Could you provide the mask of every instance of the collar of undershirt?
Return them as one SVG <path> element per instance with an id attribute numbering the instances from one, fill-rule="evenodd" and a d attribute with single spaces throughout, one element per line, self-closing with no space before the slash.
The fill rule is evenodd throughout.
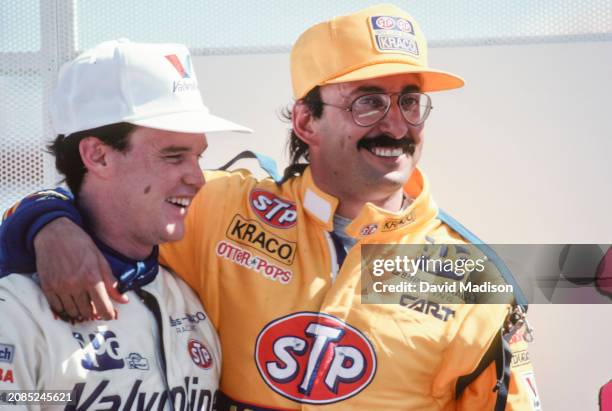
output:
<path id="1" fill-rule="evenodd" d="M 100 239 L 93 233 L 91 221 L 88 217 L 87 213 L 82 212 L 83 223 L 85 231 L 91 235 L 92 239 L 104 256 L 111 268 L 112 273 L 118 282 L 117 288 L 120 293 L 124 293 L 131 290 L 141 287 L 152 282 L 155 278 L 159 270 L 159 261 L 158 263 L 159 249 L 158 245 L 154 246 L 149 256 L 142 260 L 136 260 L 124 255 L 108 245 Z"/>
<path id="2" fill-rule="evenodd" d="M 336 214 L 335 214 L 333 218 L 333 225 L 334 227 L 333 232 L 340 240 L 345 250 L 348 252 L 356 242 L 357 240 L 347 235 L 345 229 L 353 220 Z"/>
<path id="3" fill-rule="evenodd" d="M 159 270 L 159 265 L 158 260 L 159 250 L 158 246 L 154 246 L 150 255 L 146 258 L 142 260 L 136 260 L 125 256 L 94 237 L 92 238 L 103 254 L 110 266 L 112 271 L 118 282 L 118 291 L 122 293 L 141 287 L 152 282 L 155 278 Z"/>
<path id="4" fill-rule="evenodd" d="M 343 245 L 346 251 L 350 250 L 357 241 L 356 239 L 346 234 L 346 227 L 351 224 L 353 220 L 342 216 L 336 213 L 333 218 L 333 233 L 339 238 Z M 404 192 L 403 197 L 402 205 L 400 211 L 407 209 L 411 205 L 414 200 L 407 196 Z"/>

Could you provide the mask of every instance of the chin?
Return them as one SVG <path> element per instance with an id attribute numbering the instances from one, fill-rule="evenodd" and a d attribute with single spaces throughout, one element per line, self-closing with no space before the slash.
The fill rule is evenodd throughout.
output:
<path id="1" fill-rule="evenodd" d="M 184 225 L 182 221 L 179 223 L 171 223 L 167 224 L 164 230 L 164 233 L 161 239 L 160 243 L 167 242 L 173 242 L 178 241 L 182 239 L 184 235 Z"/>
<path id="2" fill-rule="evenodd" d="M 407 170 L 400 170 L 389 173 L 384 176 L 381 180 L 381 184 L 392 187 L 397 188 L 401 188 L 406 184 L 410 177 L 412 173 L 413 169 Z"/>

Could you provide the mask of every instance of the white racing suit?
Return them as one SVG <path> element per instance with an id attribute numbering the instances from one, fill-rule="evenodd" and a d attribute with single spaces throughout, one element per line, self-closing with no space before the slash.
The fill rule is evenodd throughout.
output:
<path id="1" fill-rule="evenodd" d="M 118 319 L 111 321 L 89 321 L 71 324 L 60 319 L 52 312 L 39 286 L 31 275 L 12 274 L 0 279 L 0 391 L 34 391 L 41 393 L 51 390 L 70 391 L 71 403 L 53 404 L 42 402 L 35 404 L 0 405 L 4 409 L 127 410 L 213 410 L 220 375 L 221 357 L 218 338 L 198 298 L 186 284 L 161 267 L 159 273 L 151 283 L 127 293 L 130 301 L 126 304 L 117 304 Z"/>

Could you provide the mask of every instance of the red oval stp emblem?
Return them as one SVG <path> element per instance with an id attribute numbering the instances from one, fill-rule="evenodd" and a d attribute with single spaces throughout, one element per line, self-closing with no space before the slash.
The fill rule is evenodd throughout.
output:
<path id="1" fill-rule="evenodd" d="M 360 331 L 332 316 L 324 313 L 298 312 L 271 322 L 260 333 L 257 339 L 255 353 L 257 367 L 266 384 L 282 396 L 298 402 L 312 404 L 326 404 L 340 401 L 356 395 L 370 383 L 376 372 L 376 357 L 372 345 Z"/>
<path id="2" fill-rule="evenodd" d="M 385 16 L 381 16 L 377 18 L 376 23 L 380 28 L 386 29 L 390 29 L 394 27 L 395 25 L 395 20 L 391 17 Z"/>
<path id="3" fill-rule="evenodd" d="M 204 344 L 199 341 L 191 339 L 188 343 L 188 352 L 193 362 L 199 367 L 205 369 L 211 368 L 213 362 L 212 357 L 210 353 Z"/>
<path id="4" fill-rule="evenodd" d="M 398 28 L 402 31 L 414 34 L 414 30 L 411 23 L 408 21 L 400 18 L 397 22 Z"/>
<path id="5" fill-rule="evenodd" d="M 265 223 L 274 227 L 283 229 L 292 227 L 296 224 L 297 214 L 295 203 L 289 201 L 281 198 L 267 191 L 255 189 L 250 192 L 250 203 L 257 216 Z"/>
<path id="6" fill-rule="evenodd" d="M 360 233 L 361 236 L 367 236 L 373 234 L 377 231 L 378 227 L 378 225 L 376 224 L 369 224 L 371 225 L 367 225 L 361 228 Z"/>

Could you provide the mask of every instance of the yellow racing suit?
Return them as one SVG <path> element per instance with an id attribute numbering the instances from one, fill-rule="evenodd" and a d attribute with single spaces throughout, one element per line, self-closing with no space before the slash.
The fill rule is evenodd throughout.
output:
<path id="1" fill-rule="evenodd" d="M 431 303 L 363 304 L 360 293 L 361 261 L 360 246 L 364 244 L 384 244 L 455 243 L 464 241 L 461 236 L 438 218 L 439 211 L 431 196 L 426 177 L 416 169 L 404 189 L 414 201 L 404 210 L 396 214 L 367 203 L 345 231 L 358 241 L 340 264 L 332 236 L 334 214 L 339 201 L 316 187 L 308 167 L 304 173 L 279 185 L 271 179 L 258 180 L 245 170 L 205 172 L 207 183 L 191 204 L 186 221 L 185 239 L 161 246 L 162 264 L 170 266 L 199 294 L 220 336 L 223 355 L 221 386 L 224 396 L 219 408 L 240 409 L 280 409 L 445 410 L 494 410 L 498 394 L 494 390 L 500 374 L 495 361 L 486 361 L 487 353 L 498 338 L 510 308 L 508 304 L 439 304 Z M 537 410 L 540 406 L 526 344 L 520 331 L 510 340 L 513 357 L 506 410 Z M 474 376 L 459 392 L 461 377 Z"/>

